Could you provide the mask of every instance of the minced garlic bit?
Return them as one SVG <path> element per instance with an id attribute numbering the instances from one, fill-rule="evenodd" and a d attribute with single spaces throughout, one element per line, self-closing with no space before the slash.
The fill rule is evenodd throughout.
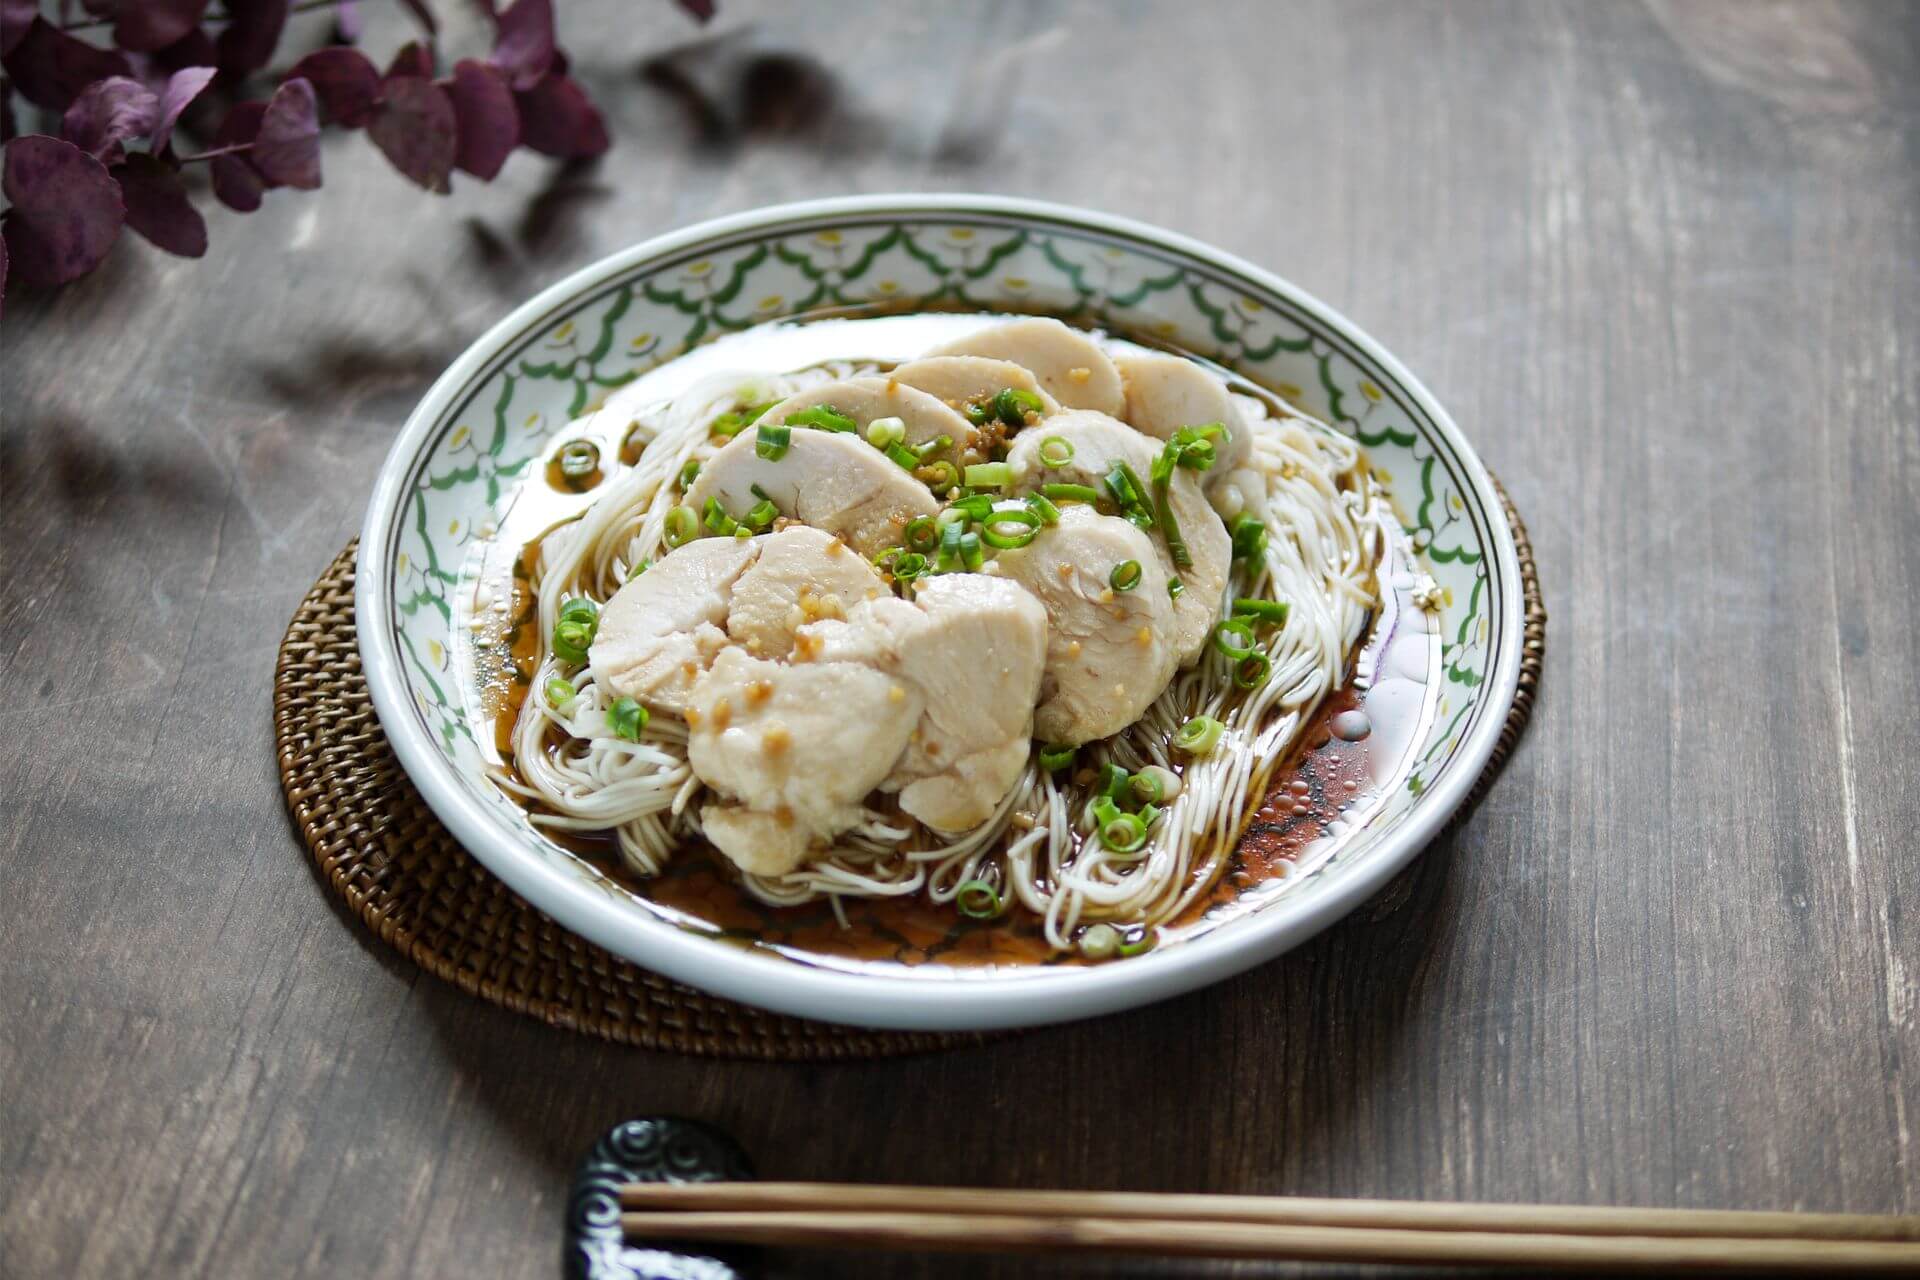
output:
<path id="1" fill-rule="evenodd" d="M 904 701 L 906 696 L 904 688 L 896 684 L 889 687 L 888 696 L 890 702 L 897 704 Z"/>
<path id="2" fill-rule="evenodd" d="M 1089 381 L 1091 376 L 1090 368 L 1083 366 L 1075 366 L 1068 371 L 1068 376 L 1071 381 L 1079 384 L 1083 384 Z"/>
<path id="3" fill-rule="evenodd" d="M 1077 639 L 1070 642 L 1067 648 L 1067 655 L 1071 658 L 1075 658 L 1079 657 L 1082 651 L 1082 644 Z"/>
<path id="4" fill-rule="evenodd" d="M 767 680 L 756 680 L 748 683 L 745 690 L 745 699 L 749 707 L 760 705 L 769 699 L 773 691 L 772 682 Z"/>
<path id="5" fill-rule="evenodd" d="M 1152 642 L 1152 632 L 1150 628 L 1146 626 L 1141 626 L 1136 633 L 1136 639 L 1138 644 L 1143 647 L 1149 646 Z"/>
<path id="6" fill-rule="evenodd" d="M 772 813 L 777 824 L 784 828 L 793 826 L 794 814 L 792 809 L 785 805 L 780 805 Z"/>
<path id="7" fill-rule="evenodd" d="M 1025 811 L 1016 811 L 1009 817 L 1009 824 L 1015 828 L 1022 831 L 1031 830 L 1037 825 L 1035 817 L 1032 813 Z"/>
<path id="8" fill-rule="evenodd" d="M 686 711 L 685 720 L 690 729 L 696 729 L 700 726 L 702 719 L 700 711 L 696 708 L 691 707 Z"/>
<path id="9" fill-rule="evenodd" d="M 731 720 L 731 704 L 727 698 L 722 697 L 716 700 L 712 709 L 712 716 L 715 730 L 721 732 L 727 728 Z"/>
<path id="10" fill-rule="evenodd" d="M 778 755 L 784 753 L 792 743 L 792 737 L 790 732 L 783 724 L 775 723 L 767 727 L 762 736 L 762 747 L 769 755 Z"/>
<path id="11" fill-rule="evenodd" d="M 1438 611 L 1443 605 L 1443 590 L 1431 575 L 1421 574 L 1415 581 L 1411 594 L 1412 603 L 1418 608 L 1427 611 Z"/>

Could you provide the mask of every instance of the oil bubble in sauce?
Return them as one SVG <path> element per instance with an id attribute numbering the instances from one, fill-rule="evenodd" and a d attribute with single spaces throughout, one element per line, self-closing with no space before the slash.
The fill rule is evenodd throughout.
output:
<path id="1" fill-rule="evenodd" d="M 1332 734 L 1342 740 L 1351 742 L 1362 740 L 1370 734 L 1372 727 L 1370 720 L 1364 712 L 1357 709 L 1350 709 L 1341 712 L 1333 717 L 1329 725 Z"/>

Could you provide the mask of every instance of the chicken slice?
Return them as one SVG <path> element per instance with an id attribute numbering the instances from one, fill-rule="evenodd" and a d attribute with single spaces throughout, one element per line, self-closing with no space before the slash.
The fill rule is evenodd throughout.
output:
<path id="1" fill-rule="evenodd" d="M 775 876 L 800 865 L 813 845 L 826 843 L 859 820 L 862 799 L 884 779 L 900 757 L 923 710 L 920 695 L 901 681 L 866 666 L 848 662 L 819 662 L 790 665 L 752 657 L 736 645 L 723 649 L 693 687 L 687 716 L 689 761 L 695 774 L 720 797 L 702 808 L 703 828 L 718 849 L 746 871 Z"/>
<path id="2" fill-rule="evenodd" d="M 1029 369 L 1010 361 L 970 355 L 930 356 L 903 364 L 891 370 L 891 377 L 901 383 L 927 392 L 958 411 L 964 412 L 965 405 L 987 402 L 1004 389 L 1013 388 L 1031 393 L 1041 398 L 1043 415 L 1059 411 L 1060 404 L 1041 387 Z"/>
<path id="3" fill-rule="evenodd" d="M 1230 433 L 1226 442 L 1216 441 L 1216 463 L 1206 474 L 1206 488 L 1215 487 L 1232 471 L 1243 466 L 1251 448 L 1250 428 L 1245 424 L 1224 382 L 1192 360 L 1168 355 L 1119 356 L 1115 361 L 1125 388 L 1125 421 L 1139 431 L 1165 441 L 1181 428 L 1219 422 Z"/>
<path id="4" fill-rule="evenodd" d="M 796 394 L 768 409 L 758 421 L 770 424 L 783 424 L 788 416 L 816 406 L 827 406 L 854 420 L 864 437 L 865 428 L 876 418 L 897 417 L 903 421 L 906 445 L 918 445 L 946 434 L 957 447 L 965 448 L 977 430 L 957 409 L 935 395 L 893 375 L 856 377 L 820 385 Z"/>
<path id="5" fill-rule="evenodd" d="M 1139 557 L 1146 576 L 1135 594 L 1166 595 L 1166 578 L 1177 575 L 1183 583 L 1182 593 L 1171 602 L 1177 623 L 1172 643 L 1182 666 L 1200 658 L 1219 613 L 1231 566 L 1231 538 L 1217 513 L 1207 500 L 1193 471 L 1176 467 L 1169 486 L 1169 498 L 1181 537 L 1189 549 L 1192 565 L 1177 571 L 1164 539 L 1156 530 L 1149 539 L 1153 558 Z M 1048 420 L 1046 429 L 1018 436 L 1007 458 L 1017 487 L 1024 492 L 1055 481 L 1101 487 L 1116 463 L 1124 461 L 1132 466 L 1142 485 L 1151 490 L 1151 468 L 1161 451 L 1161 444 L 1107 415 L 1089 411 L 1066 411 Z M 1058 437 L 1071 447 L 1072 459 L 1063 466 L 1051 467 L 1039 460 L 1041 445 Z"/>
<path id="6" fill-rule="evenodd" d="M 1060 520 L 1025 547 L 1000 551 L 988 571 L 1016 582 L 1041 601 L 1048 620 L 1046 661 L 1034 723 L 1035 735 L 1048 742 L 1076 745 L 1115 734 L 1134 722 L 1165 688 L 1177 665 L 1175 608 L 1158 576 L 1150 572 L 1135 591 L 1117 592 L 1108 583 L 1114 565 L 1129 560 L 1152 565 L 1153 549 L 1149 536 L 1121 518 L 1101 515 L 1088 505 L 1064 507 Z"/>
<path id="7" fill-rule="evenodd" d="M 729 639 L 722 629 L 728 618 L 729 596 L 736 582 L 761 551 L 761 540 L 710 538 L 689 543 L 663 557 L 647 570 L 628 579 L 603 608 L 589 658 L 596 680 L 618 695 L 630 696 L 659 709 L 681 715 L 694 680 Z"/>
<path id="8" fill-rule="evenodd" d="M 929 357 L 971 355 L 1009 361 L 1030 370 L 1037 382 L 1063 406 L 1119 414 L 1124 406 L 1124 393 L 1120 377 L 1111 359 L 1092 339 L 1054 319 L 1029 317 L 986 328 L 928 351 Z"/>
<path id="9" fill-rule="evenodd" d="M 795 525 L 755 541 L 762 546 L 757 560 L 734 582 L 726 625 L 727 633 L 756 657 L 785 659 L 792 651 L 797 628 L 822 618 L 843 618 L 857 605 L 889 593 L 886 584 L 865 559 L 831 534 L 803 525 Z"/>
<path id="10" fill-rule="evenodd" d="M 857 661 L 893 675 L 920 695 L 925 709 L 906 750 L 882 787 L 900 791 L 902 809 L 931 827 L 946 832 L 964 831 L 987 820 L 1020 776 L 1030 750 L 1034 709 L 1046 660 L 1047 614 L 1037 598 L 1014 582 L 979 574 L 950 574 L 929 578 L 919 586 L 914 602 L 882 597 L 852 611 L 845 622 L 823 622 L 803 629 L 803 646 L 823 661 Z"/>
<path id="11" fill-rule="evenodd" d="M 758 457 L 754 432 L 743 433 L 718 451 L 706 464 L 687 495 L 686 503 L 699 512 L 711 496 L 736 517 L 758 504 L 757 486 L 785 516 L 843 538 L 856 552 L 869 559 L 885 547 L 898 542 L 903 525 L 916 516 L 937 514 L 939 505 L 925 485 L 855 435 L 800 428 L 792 431 L 788 453 L 775 461 Z"/>

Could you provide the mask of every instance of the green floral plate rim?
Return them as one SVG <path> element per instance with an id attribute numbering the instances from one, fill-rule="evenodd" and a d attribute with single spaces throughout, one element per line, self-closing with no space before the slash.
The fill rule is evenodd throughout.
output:
<path id="1" fill-rule="evenodd" d="M 379 719 L 408 775 L 458 840 L 513 889 L 570 929 L 648 969 L 747 1003 L 803 1016 L 880 1027 L 957 1031 L 1061 1021 L 1151 1002 L 1233 974 L 1296 945 L 1356 906 L 1420 850 L 1461 805 L 1493 750 L 1516 692 L 1521 667 L 1523 590 L 1513 536 L 1490 477 L 1444 409 L 1399 362 L 1335 310 L 1267 271 L 1185 236 L 1105 214 L 1004 196 L 880 195 L 789 204 L 705 222 L 608 257 L 549 288 L 480 337 L 436 382 L 410 417 L 381 470 L 363 527 L 356 593 L 363 663 Z M 1252 911 L 1211 932 L 1118 965 L 956 974 L 948 981 L 836 972 L 678 930 L 635 904 L 626 892 L 542 836 L 485 777 L 460 651 L 459 605 L 470 544 L 494 524 L 559 429 L 637 375 L 720 335 L 807 314 L 935 308 L 1052 314 L 1197 351 L 1272 386 L 1363 444 L 1440 596 L 1441 671 L 1437 710 L 1401 785 L 1329 855 Z"/>

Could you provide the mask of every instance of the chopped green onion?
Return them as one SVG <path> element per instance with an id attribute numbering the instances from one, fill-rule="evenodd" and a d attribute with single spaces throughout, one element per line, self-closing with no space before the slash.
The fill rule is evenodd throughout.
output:
<path id="1" fill-rule="evenodd" d="M 1062 436 L 1051 436 L 1042 441 L 1038 450 L 1038 456 L 1042 464 L 1050 468 L 1064 467 L 1073 460 L 1075 453 L 1073 444 Z"/>
<path id="2" fill-rule="evenodd" d="M 971 401 L 964 406 L 962 411 L 964 415 L 973 426 L 984 426 L 994 415 L 994 410 L 990 399 L 986 401 Z"/>
<path id="3" fill-rule="evenodd" d="M 1191 554 L 1180 532 L 1169 493 L 1173 472 L 1181 455 L 1179 445 L 1170 442 L 1151 468 L 1157 512 L 1157 524 L 1175 567 L 1184 569 L 1192 566 Z"/>
<path id="4" fill-rule="evenodd" d="M 1162 766 L 1150 765 L 1141 769 L 1130 781 L 1130 790 L 1136 800 L 1148 807 L 1164 804 L 1178 795 L 1182 785 L 1180 777 Z"/>
<path id="5" fill-rule="evenodd" d="M 778 461 L 786 455 L 791 445 L 791 428 L 783 425 L 769 424 L 761 424 L 757 430 L 755 451 L 758 458 L 769 461 Z"/>
<path id="6" fill-rule="evenodd" d="M 980 536 L 971 532 L 963 533 L 960 539 L 960 551 L 962 562 L 966 570 L 970 572 L 978 571 L 983 566 L 985 557 Z"/>
<path id="7" fill-rule="evenodd" d="M 1170 578 L 1167 582 L 1167 591 L 1170 599 L 1177 599 L 1184 591 L 1184 584 L 1179 578 Z"/>
<path id="8" fill-rule="evenodd" d="M 587 661 L 588 652 L 596 633 L 596 625 L 592 620 L 560 619 L 556 624 L 553 636 L 552 648 L 556 657 L 563 661 L 575 664 Z"/>
<path id="9" fill-rule="evenodd" d="M 1060 518 L 1059 508 L 1042 494 L 1031 494 L 1027 500 L 1028 507 L 1038 517 L 1042 524 L 1049 526 L 1057 524 Z"/>
<path id="10" fill-rule="evenodd" d="M 1127 770 L 1111 762 L 1105 762 L 1101 767 L 1098 789 L 1100 795 L 1110 800 L 1117 802 L 1125 797 L 1131 776 Z"/>
<path id="11" fill-rule="evenodd" d="M 1038 535 L 1042 518 L 1027 508 L 993 511 L 983 525 L 981 535 L 987 544 L 998 549 L 1010 549 L 1028 546 Z"/>
<path id="12" fill-rule="evenodd" d="M 556 614 L 559 620 L 581 620 L 597 626 L 599 607 L 593 600 L 585 597 L 575 597 L 564 602 Z"/>
<path id="13" fill-rule="evenodd" d="M 644 573 L 651 568 L 653 563 L 651 559 L 643 558 L 630 570 L 626 580 L 630 580 Z"/>
<path id="14" fill-rule="evenodd" d="M 763 530 L 771 526 L 779 514 L 778 509 L 772 501 L 764 499 L 748 510 L 745 520 L 746 524 L 756 530 Z"/>
<path id="15" fill-rule="evenodd" d="M 583 479 L 589 477 L 598 469 L 600 457 L 599 447 L 590 440 L 577 439 L 564 444 L 558 452 L 558 464 L 562 475 L 570 479 Z"/>
<path id="16" fill-rule="evenodd" d="M 1138 561 L 1129 559 L 1116 565 L 1110 574 L 1109 583 L 1114 590 L 1124 592 L 1131 591 L 1138 586 L 1142 578 L 1143 571 Z"/>
<path id="17" fill-rule="evenodd" d="M 926 557 L 916 551 L 898 555 L 891 563 L 890 573 L 898 581 L 908 581 L 923 575 L 927 571 L 928 563 Z"/>
<path id="18" fill-rule="evenodd" d="M 933 550 L 938 544 L 939 532 L 932 518 L 921 516 L 909 521 L 903 529 L 903 542 L 911 550 L 922 553 Z"/>
<path id="19" fill-rule="evenodd" d="M 953 442 L 950 436 L 943 434 L 914 447 L 914 453 L 921 462 L 928 462 L 938 457 L 950 448 Z"/>
<path id="20" fill-rule="evenodd" d="M 1190 470 L 1205 471 L 1211 468 L 1216 460 L 1216 449 L 1210 441 L 1198 440 L 1180 450 L 1176 459 L 1177 465 Z"/>
<path id="21" fill-rule="evenodd" d="M 1250 617 L 1263 624 L 1284 625 L 1289 615 L 1290 606 L 1287 602 L 1250 598 L 1236 598 L 1233 603 L 1233 615 Z"/>
<path id="22" fill-rule="evenodd" d="M 775 405 L 778 401 L 767 401 L 757 405 L 720 414 L 710 426 L 710 434 L 730 438 L 738 434 L 747 427 L 755 424 L 764 413 Z"/>
<path id="23" fill-rule="evenodd" d="M 1066 501 L 1092 503 L 1098 502 L 1101 496 L 1098 490 L 1088 485 L 1064 483 L 1047 483 L 1040 487 L 1040 495 L 1055 501 Z"/>
<path id="24" fill-rule="evenodd" d="M 1043 770 L 1049 773 L 1057 773 L 1071 765 L 1077 755 L 1077 748 L 1069 745 L 1055 745 L 1042 748 L 1038 755 L 1038 763 Z"/>
<path id="25" fill-rule="evenodd" d="M 1122 940 L 1121 933 L 1110 924 L 1096 923 L 1086 928 L 1079 939 L 1079 949 L 1086 959 L 1097 961 L 1109 959 L 1116 955 Z"/>
<path id="26" fill-rule="evenodd" d="M 949 511 L 959 512 L 965 519 L 978 523 L 987 521 L 994 512 L 994 501 L 992 497 L 982 494 L 975 494 L 956 499 L 948 507 Z"/>
<path id="27" fill-rule="evenodd" d="M 701 471 L 701 463 L 696 459 L 689 459 L 680 472 L 678 479 L 679 487 L 683 492 L 691 488 Z"/>
<path id="28" fill-rule="evenodd" d="M 1133 853 L 1144 845 L 1147 835 L 1146 824 L 1135 814 L 1119 812 L 1101 826 L 1100 833 L 1102 843 L 1108 850 L 1118 853 Z"/>
<path id="29" fill-rule="evenodd" d="M 1016 428 L 1025 425 L 1026 414 L 1030 412 L 1038 413 L 1045 407 L 1039 396 L 1031 392 L 1016 387 L 1007 387 L 1000 391 L 992 400 L 993 411 L 1006 426 Z"/>
<path id="30" fill-rule="evenodd" d="M 835 433 L 857 432 L 858 428 L 856 422 L 832 405 L 823 404 L 810 407 L 788 415 L 783 419 L 786 425 L 812 428 Z"/>
<path id="31" fill-rule="evenodd" d="M 1236 520 L 1232 529 L 1232 560 L 1263 558 L 1267 545 L 1268 533 L 1265 525 L 1255 517 L 1243 515 Z"/>
<path id="32" fill-rule="evenodd" d="M 884 452 L 888 458 L 903 469 L 913 473 L 919 466 L 921 461 L 914 452 L 902 444 L 895 442 L 884 447 Z"/>
<path id="33" fill-rule="evenodd" d="M 1157 930 L 1150 928 L 1134 939 L 1121 942 L 1117 949 L 1118 957 L 1126 958 L 1145 953 L 1153 949 L 1157 940 Z"/>
<path id="34" fill-rule="evenodd" d="M 1225 730 L 1224 724 L 1218 720 L 1205 716 L 1197 716 L 1184 724 L 1173 740 L 1173 747 L 1189 754 L 1204 755 L 1212 751 L 1219 741 Z"/>
<path id="35" fill-rule="evenodd" d="M 544 687 L 544 692 L 549 705 L 555 710 L 562 711 L 577 698 L 577 692 L 573 684 L 563 678 L 557 676 L 548 678 Z"/>
<path id="36" fill-rule="evenodd" d="M 965 484 L 971 488 L 1002 489 L 1011 484 L 1013 478 L 1010 466 L 1002 461 L 969 465 L 965 469 Z"/>
<path id="37" fill-rule="evenodd" d="M 699 516 L 691 507 L 677 506 L 665 514 L 664 539 L 669 548 L 678 548 L 698 536 Z"/>
<path id="38" fill-rule="evenodd" d="M 957 887 L 955 899 L 958 910 L 968 916 L 978 919 L 990 919 L 1000 914 L 1002 902 L 999 892 L 985 880 L 974 879 L 963 882 Z"/>
<path id="39" fill-rule="evenodd" d="M 1256 642 L 1252 623 L 1245 619 L 1236 617 L 1220 621 L 1214 629 L 1212 639 L 1215 648 L 1230 659 L 1238 662 L 1253 651 Z"/>
<path id="40" fill-rule="evenodd" d="M 943 530 L 949 525 L 956 524 L 964 527 L 969 523 L 971 518 L 969 512 L 964 508 L 956 504 L 945 508 L 935 517 L 936 531 Z"/>
<path id="41" fill-rule="evenodd" d="M 1237 661 L 1233 673 L 1233 682 L 1238 688 L 1249 691 L 1257 689 L 1264 685 L 1270 676 L 1271 663 L 1266 654 L 1254 650 Z"/>
<path id="42" fill-rule="evenodd" d="M 958 481 L 958 473 L 952 461 L 940 460 L 919 469 L 915 474 L 925 483 L 936 496 L 942 496 L 952 489 Z"/>
<path id="43" fill-rule="evenodd" d="M 951 572 L 958 563 L 961 540 L 966 531 L 964 524 L 959 521 L 941 526 L 938 557 L 936 565 L 940 572 Z"/>
<path id="44" fill-rule="evenodd" d="M 1123 509 L 1143 505 L 1144 496 L 1137 482 L 1137 476 L 1125 463 L 1115 464 L 1105 478 L 1105 482 L 1116 503 Z"/>
<path id="45" fill-rule="evenodd" d="M 890 445 L 899 444 L 905 439 L 906 425 L 903 419 L 897 416 L 890 416 L 873 419 L 866 428 L 866 440 L 875 446 L 884 450 Z"/>
<path id="46" fill-rule="evenodd" d="M 650 718 L 648 710 L 632 697 L 622 696 L 614 701 L 607 710 L 607 722 L 617 736 L 629 741 L 638 741 Z"/>
<path id="47" fill-rule="evenodd" d="M 871 563 L 877 567 L 884 569 L 904 554 L 905 548 L 898 546 L 890 546 L 883 549 L 873 557 Z"/>
<path id="48" fill-rule="evenodd" d="M 719 502 L 717 498 L 709 497 L 706 501 L 703 511 L 703 522 L 710 531 L 723 536 L 730 536 L 735 533 L 739 526 Z"/>

